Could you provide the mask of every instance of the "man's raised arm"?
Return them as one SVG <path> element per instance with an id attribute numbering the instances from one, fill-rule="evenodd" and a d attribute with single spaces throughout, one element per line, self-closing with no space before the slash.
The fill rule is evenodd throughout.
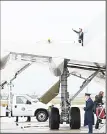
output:
<path id="1" fill-rule="evenodd" d="M 72 28 L 73 31 L 79 34 L 79 32 L 73 29 Z"/>

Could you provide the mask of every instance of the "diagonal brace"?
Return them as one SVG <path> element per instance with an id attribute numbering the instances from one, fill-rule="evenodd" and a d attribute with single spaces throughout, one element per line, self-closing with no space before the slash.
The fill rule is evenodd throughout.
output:
<path id="1" fill-rule="evenodd" d="M 80 87 L 80 89 L 76 92 L 72 98 L 70 98 L 70 102 L 74 100 L 77 95 L 88 85 L 91 81 L 100 71 L 101 70 L 98 70 L 95 72 L 86 79 Z"/>

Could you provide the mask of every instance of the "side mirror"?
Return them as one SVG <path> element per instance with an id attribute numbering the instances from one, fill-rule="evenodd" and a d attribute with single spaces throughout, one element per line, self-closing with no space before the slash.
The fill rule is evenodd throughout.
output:
<path id="1" fill-rule="evenodd" d="M 26 103 L 27 104 L 31 104 L 31 103 L 28 99 Z"/>

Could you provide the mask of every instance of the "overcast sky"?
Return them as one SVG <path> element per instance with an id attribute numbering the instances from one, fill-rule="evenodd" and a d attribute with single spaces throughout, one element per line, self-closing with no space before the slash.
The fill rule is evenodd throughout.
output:
<path id="1" fill-rule="evenodd" d="M 1 4 L 1 40 L 2 56 L 6 54 L 6 53 L 10 51 L 27 52 L 37 52 L 42 49 L 45 50 L 45 54 L 49 55 L 49 49 L 45 48 L 42 43 L 36 43 L 39 41 L 43 42 L 49 38 L 54 41 L 59 40 L 73 41 L 77 39 L 77 35 L 72 31 L 72 28 L 78 30 L 79 27 L 83 28 L 84 32 L 89 33 L 86 43 L 87 49 L 90 48 L 88 52 L 90 57 L 93 59 L 93 53 L 98 59 L 97 54 L 95 55 L 95 51 L 100 52 L 101 56 L 101 60 L 105 58 L 104 55 L 105 47 L 104 45 L 100 46 L 96 43 L 101 43 L 105 44 L 105 30 L 104 32 L 105 25 L 104 21 L 105 11 L 105 1 L 38 1 L 40 2 L 34 1 L 2 1 Z M 58 80 L 49 70 L 48 66 L 38 65 L 38 64 L 32 66 L 20 75 L 14 82 L 14 92 L 21 93 L 30 93 L 34 92 L 38 94 L 42 94 L 53 84 Z M 57 51 L 54 46 L 54 52 L 59 53 L 59 50 L 61 50 L 63 55 L 65 48 L 67 54 L 69 49 L 69 55 L 71 55 L 70 50 L 77 49 L 77 53 L 81 55 L 82 52 L 87 53 L 87 51 L 82 49 L 77 46 L 74 48 L 71 44 L 67 50 L 63 44 L 62 48 L 59 44 Z M 74 90 L 71 91 L 71 89 L 75 89 L 75 92 L 79 87 L 81 82 L 78 78 L 72 77 L 69 81 L 69 91 L 74 94 Z M 102 87 L 95 83 L 89 87 L 91 92 L 96 92 L 98 88 L 100 90 Z M 11 67 L 7 69 L 8 74 L 3 72 L 3 77 L 8 78 L 8 76 L 12 70 L 12 65 L 9 66 Z M 92 44 L 91 42 L 93 35 L 96 35 L 97 39 L 101 39 L 101 41 L 94 39 Z M 93 21 L 99 14 L 101 18 L 100 21 Z M 97 33 L 102 33 L 102 37 Z M 104 14 L 101 17 L 100 13 Z M 84 59 L 87 57 L 83 55 Z M 88 45 L 89 41 L 91 45 Z M 103 52 L 101 53 L 101 48 Z M 93 46 L 93 49 L 90 47 Z M 93 44 L 97 44 L 97 45 L 93 45 Z M 95 90 L 93 91 L 93 87 Z M 17 65 L 13 66 L 16 67 Z M 104 90 L 104 85 L 103 88 Z"/>

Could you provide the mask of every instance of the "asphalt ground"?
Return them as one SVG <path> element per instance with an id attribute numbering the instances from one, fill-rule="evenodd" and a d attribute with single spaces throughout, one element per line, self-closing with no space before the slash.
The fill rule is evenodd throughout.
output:
<path id="1" fill-rule="evenodd" d="M 83 126 L 84 118 L 84 112 L 81 108 L 81 128 L 78 130 L 70 130 L 69 124 L 60 124 L 60 126 L 59 130 L 51 130 L 49 129 L 49 125 L 48 120 L 45 122 L 38 122 L 35 117 L 32 117 L 32 119 L 30 123 L 26 122 L 26 118 L 24 117 L 20 118 L 22 117 L 19 117 L 19 121 L 17 126 L 15 120 L 17 118 L 13 117 L 1 117 L 0 120 L 1 127 L 0 128 L 1 129 L 0 132 L 5 133 L 17 133 L 15 132 L 20 133 L 88 133 L 88 129 L 87 125 L 86 127 Z M 107 125 L 101 124 L 99 128 L 99 131 L 98 129 L 97 131 L 93 125 L 94 133 L 105 133 L 106 129 L 105 131 L 105 126 Z"/>

